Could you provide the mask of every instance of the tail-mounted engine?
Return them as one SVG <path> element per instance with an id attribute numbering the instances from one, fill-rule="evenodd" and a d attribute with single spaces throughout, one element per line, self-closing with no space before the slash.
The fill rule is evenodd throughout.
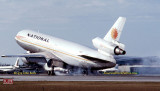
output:
<path id="1" fill-rule="evenodd" d="M 105 40 L 98 37 L 92 40 L 94 47 L 98 49 L 98 51 L 103 51 L 103 52 L 115 55 L 125 55 L 126 53 L 125 49 L 124 51 L 125 45 L 116 41 L 110 41 L 112 42 L 105 41 Z"/>

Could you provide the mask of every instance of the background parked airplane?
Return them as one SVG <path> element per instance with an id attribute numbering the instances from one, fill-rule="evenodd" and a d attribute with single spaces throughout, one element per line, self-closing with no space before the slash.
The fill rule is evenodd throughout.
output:
<path id="1" fill-rule="evenodd" d="M 19 62 L 19 58 L 18 57 L 14 65 L 12 66 L 0 66 L 0 71 L 3 72 L 12 72 L 18 68 L 19 68 L 19 64 L 18 66 Z"/>

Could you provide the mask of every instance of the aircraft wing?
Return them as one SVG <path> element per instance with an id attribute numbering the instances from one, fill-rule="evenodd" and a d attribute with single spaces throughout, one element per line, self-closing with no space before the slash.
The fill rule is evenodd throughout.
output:
<path id="1" fill-rule="evenodd" d="M 40 55 L 30 54 L 18 54 L 16 55 L 3 55 L 0 57 L 46 57 L 44 55 Z"/>
<path id="2" fill-rule="evenodd" d="M 48 59 L 57 58 L 56 56 L 51 53 L 47 52 L 40 52 L 38 53 L 30 53 L 24 54 L 10 55 L 3 55 L 0 57 L 27 57 L 27 58 L 31 57 L 44 58 Z"/>

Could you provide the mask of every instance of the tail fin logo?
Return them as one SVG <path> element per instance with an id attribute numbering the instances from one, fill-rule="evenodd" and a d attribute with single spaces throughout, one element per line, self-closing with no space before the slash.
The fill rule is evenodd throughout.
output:
<path id="1" fill-rule="evenodd" d="M 111 32 L 111 37 L 114 39 L 116 39 L 118 35 L 117 29 L 115 28 L 113 28 Z"/>

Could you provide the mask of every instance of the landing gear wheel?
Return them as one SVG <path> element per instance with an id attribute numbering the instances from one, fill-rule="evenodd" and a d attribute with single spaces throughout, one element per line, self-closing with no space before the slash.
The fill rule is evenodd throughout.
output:
<path id="1" fill-rule="evenodd" d="M 55 67 L 48 67 L 51 69 L 47 71 L 48 75 L 55 75 L 54 68 Z"/>
<path id="2" fill-rule="evenodd" d="M 55 75 L 54 70 L 50 71 L 52 73 L 49 75 Z"/>
<path id="3" fill-rule="evenodd" d="M 52 74 L 51 73 L 51 71 L 48 71 L 48 75 Z"/>
<path id="4" fill-rule="evenodd" d="M 51 73 L 51 71 L 46 72 L 48 73 L 49 76 Z"/>
<path id="5" fill-rule="evenodd" d="M 48 75 L 55 75 L 54 71 L 48 71 Z"/>
<path id="6" fill-rule="evenodd" d="M 88 70 L 84 70 L 83 72 L 84 76 L 87 76 L 88 74 Z"/>
<path id="7" fill-rule="evenodd" d="M 54 70 L 50 71 L 48 71 L 48 75 L 55 75 Z"/>

